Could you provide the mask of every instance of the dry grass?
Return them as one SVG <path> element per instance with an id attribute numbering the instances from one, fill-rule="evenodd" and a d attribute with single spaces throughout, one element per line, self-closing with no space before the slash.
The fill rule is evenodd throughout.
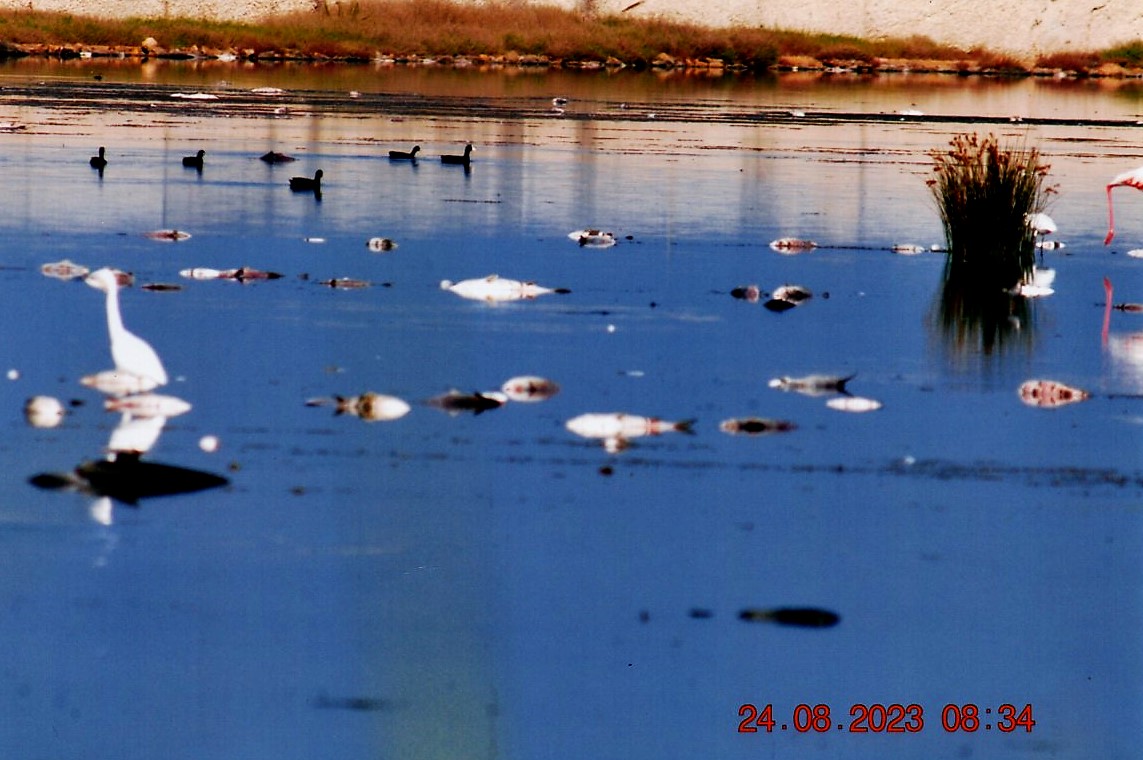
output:
<path id="1" fill-rule="evenodd" d="M 257 23 L 204 22 L 197 19 L 97 19 L 70 14 L 14 10 L 0 11 L 0 39 L 10 44 L 134 46 L 152 36 L 166 49 L 206 49 L 288 53 L 303 57 L 371 58 L 380 53 L 397 57 L 503 55 L 515 54 L 547 57 L 552 60 L 604 61 L 610 58 L 638 67 L 647 65 L 663 52 L 677 59 L 719 58 L 727 64 L 760 70 L 774 65 L 780 56 L 811 58 L 826 62 L 876 67 L 880 58 L 937 61 L 970 61 L 971 69 L 1020 75 L 1028 70 L 1020 60 L 982 50 L 965 51 L 918 36 L 874 41 L 839 35 L 813 34 L 757 27 L 715 28 L 660 19 L 584 13 L 511 0 L 464 4 L 441 0 L 359 0 L 331 5 L 321 3 L 312 11 L 272 17 Z M 1100 60 L 1129 66 L 1143 63 L 1143 41 L 1100 54 Z"/>

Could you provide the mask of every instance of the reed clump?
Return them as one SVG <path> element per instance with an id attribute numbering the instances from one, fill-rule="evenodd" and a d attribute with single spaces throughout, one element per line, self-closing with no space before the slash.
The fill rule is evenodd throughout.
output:
<path id="1" fill-rule="evenodd" d="M 1030 279 L 1035 263 L 1035 232 L 1027 220 L 1030 215 L 1044 210 L 1047 195 L 1055 190 L 1045 184 L 1050 166 L 1042 163 L 1038 149 L 1005 147 L 995 135 L 958 134 L 951 140 L 949 150 L 931 152 L 936 177 L 927 181 L 939 209 L 948 252 L 947 276 L 959 285 L 993 290 L 1009 290 Z"/>

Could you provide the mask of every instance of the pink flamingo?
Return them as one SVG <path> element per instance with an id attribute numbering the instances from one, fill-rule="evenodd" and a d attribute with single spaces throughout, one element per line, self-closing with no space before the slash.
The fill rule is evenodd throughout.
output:
<path id="1" fill-rule="evenodd" d="M 1114 224 L 1112 200 L 1112 189 L 1119 186 L 1128 186 L 1143 190 L 1143 166 L 1135 169 L 1122 173 L 1113 178 L 1106 188 L 1108 201 L 1109 223 L 1109 229 L 1104 241 L 1106 245 L 1110 244 L 1114 236 Z"/>

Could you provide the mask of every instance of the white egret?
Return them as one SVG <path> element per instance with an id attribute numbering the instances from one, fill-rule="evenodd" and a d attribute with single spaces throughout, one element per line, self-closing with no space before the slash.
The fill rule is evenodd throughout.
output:
<path id="1" fill-rule="evenodd" d="M 130 332 L 124 327 L 120 311 L 118 293 L 119 285 L 115 272 L 108 268 L 102 268 L 87 276 L 84 281 L 89 285 L 106 293 L 106 309 L 112 356 L 116 369 L 125 372 L 154 381 L 159 385 L 165 385 L 168 381 L 168 377 L 159 357 L 152 347 L 144 340 Z"/>

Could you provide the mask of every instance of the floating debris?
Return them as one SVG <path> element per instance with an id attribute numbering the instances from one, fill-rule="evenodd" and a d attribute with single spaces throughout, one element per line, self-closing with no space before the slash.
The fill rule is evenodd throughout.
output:
<path id="1" fill-rule="evenodd" d="M 1134 258 L 1143 258 L 1143 249 L 1133 249 L 1126 252 L 1126 256 Z"/>
<path id="2" fill-rule="evenodd" d="M 797 427 L 795 423 L 785 420 L 750 417 L 750 418 L 727 419 L 721 422 L 719 428 L 722 432 L 733 435 L 742 435 L 757 436 L 794 431 Z"/>
<path id="3" fill-rule="evenodd" d="M 1045 250 L 1056 250 L 1065 248 L 1066 244 L 1062 241 L 1055 240 L 1041 241 L 1038 240 L 1035 245 L 1038 249 Z M 1131 255 L 1129 251 L 1127 255 Z"/>
<path id="4" fill-rule="evenodd" d="M 775 608 L 771 609 L 744 609 L 739 614 L 739 619 L 748 622 L 768 622 L 782 625 L 817 628 L 831 627 L 837 625 L 840 621 L 840 616 L 832 611 L 815 608 Z"/>
<path id="5" fill-rule="evenodd" d="M 771 379 L 768 383 L 768 387 L 786 391 L 790 391 L 813 397 L 825 395 L 842 394 L 849 394 L 845 385 L 857 375 L 856 373 L 845 376 L 815 374 L 799 377 L 783 376 Z"/>
<path id="6" fill-rule="evenodd" d="M 817 243 L 811 240 L 788 237 L 784 237 L 771 241 L 769 245 L 771 249 L 780 253 L 789 254 L 803 253 L 814 250 L 818 247 Z"/>
<path id="7" fill-rule="evenodd" d="M 369 250 L 376 253 L 392 251 L 398 247 L 397 243 L 391 239 L 382 237 L 373 237 L 368 240 L 366 245 Z"/>
<path id="8" fill-rule="evenodd" d="M 428 399 L 427 404 L 454 416 L 461 413 L 468 412 L 478 415 L 486 411 L 499 408 L 508 402 L 508 397 L 500 392 L 475 392 L 468 395 L 454 389 L 447 393 Z"/>
<path id="9" fill-rule="evenodd" d="M 7 121 L 5 122 L 0 122 L 0 132 L 10 133 L 11 132 L 26 130 L 26 125 L 19 124 L 14 122 Z"/>
<path id="10" fill-rule="evenodd" d="M 203 280 L 220 279 L 224 277 L 226 271 L 210 268 L 203 268 L 192 268 L 180 270 L 179 275 L 185 278 L 197 280 Z"/>
<path id="11" fill-rule="evenodd" d="M 140 286 L 140 289 L 150 292 L 175 292 L 180 291 L 184 288 L 179 284 L 167 283 L 147 283 Z"/>
<path id="12" fill-rule="evenodd" d="M 27 421 L 32 427 L 48 429 L 57 427 L 62 421 L 66 413 L 64 406 L 59 400 L 53 397 L 44 395 L 37 395 L 28 399 L 25 404 L 24 410 Z"/>
<path id="13" fill-rule="evenodd" d="M 830 399 L 825 404 L 830 408 L 839 411 L 854 413 L 863 413 L 877 410 L 882 407 L 882 403 L 874 399 L 856 396 L 842 396 Z"/>
<path id="14" fill-rule="evenodd" d="M 220 447 L 220 439 L 214 435 L 206 435 L 201 437 L 198 443 L 200 449 L 207 453 L 214 453 L 218 451 Z"/>
<path id="15" fill-rule="evenodd" d="M 730 292 L 731 296 L 740 300 L 745 300 L 751 303 L 755 303 L 761 299 L 761 291 L 758 285 L 752 283 L 751 285 L 741 286 L 733 288 Z"/>
<path id="16" fill-rule="evenodd" d="M 121 370 L 106 370 L 94 374 L 81 377 L 79 381 L 81 385 L 88 387 L 110 396 L 125 396 L 149 392 L 160 385 L 154 378 L 145 377 Z"/>
<path id="17" fill-rule="evenodd" d="M 297 160 L 296 158 L 279 152 L 270 151 L 260 156 L 260 160 L 267 163 L 273 164 L 293 162 Z"/>
<path id="18" fill-rule="evenodd" d="M 1053 408 L 1079 402 L 1091 398 L 1091 394 L 1084 390 L 1051 380 L 1029 380 L 1019 386 L 1018 393 L 1021 401 L 1027 405 L 1042 408 Z"/>
<path id="19" fill-rule="evenodd" d="M 579 246 L 593 248 L 607 248 L 616 245 L 616 239 L 613 233 L 596 229 L 580 229 L 567 234 L 569 238 L 577 242 Z"/>
<path id="20" fill-rule="evenodd" d="M 303 237 L 303 242 L 314 244 L 324 244 L 328 241 L 323 237 Z"/>
<path id="21" fill-rule="evenodd" d="M 530 281 L 520 281 L 498 277 L 495 273 L 484 278 L 466 280 L 458 282 L 444 280 L 440 283 L 440 287 L 464 298 L 492 302 L 523 300 L 530 300 L 542 295 L 551 293 L 566 294 L 571 291 L 563 288 L 547 288 Z"/>
<path id="22" fill-rule="evenodd" d="M 915 255 L 924 253 L 928 250 L 922 246 L 914 244 L 895 244 L 890 249 L 892 252 L 900 255 Z"/>
<path id="23" fill-rule="evenodd" d="M 267 96 L 277 96 L 286 94 L 286 90 L 279 88 L 266 86 L 264 87 L 258 87 L 251 90 L 252 94 Z"/>
<path id="24" fill-rule="evenodd" d="M 586 413 L 567 421 L 565 425 L 570 432 L 585 438 L 602 440 L 607 451 L 614 453 L 627 448 L 630 439 L 646 436 L 655 436 L 670 432 L 678 432 L 693 434 L 694 419 L 673 422 L 655 418 L 623 413 Z"/>
<path id="25" fill-rule="evenodd" d="M 219 100 L 218 96 L 210 93 L 196 92 L 192 93 L 173 93 L 169 96 L 176 99 L 195 100 Z"/>
<path id="26" fill-rule="evenodd" d="M 88 267 L 74 263 L 67 259 L 58 262 L 48 263 L 42 265 L 40 270 L 43 275 L 54 278 L 64 280 L 70 280 L 85 277 L 91 272 Z"/>
<path id="27" fill-rule="evenodd" d="M 143 236 L 152 240 L 168 242 L 174 242 L 186 240 L 191 238 L 191 234 L 186 232 L 175 229 L 162 229 L 143 233 Z"/>
<path id="28" fill-rule="evenodd" d="M 220 270 L 209 268 L 195 268 L 180 270 L 179 275 L 185 278 L 198 280 L 227 279 L 243 282 L 259 280 L 281 279 L 283 275 L 276 272 L 259 270 L 248 267 L 242 267 L 235 269 Z"/>
<path id="29" fill-rule="evenodd" d="M 104 404 L 105 410 L 127 413 L 140 418 L 167 418 L 181 415 L 191 410 L 191 404 L 179 398 L 173 396 L 151 393 L 145 393 L 107 399 Z"/>
<path id="30" fill-rule="evenodd" d="M 508 379 L 501 387 L 501 391 L 512 401 L 526 403 L 535 403 L 551 398 L 559 392 L 560 388 L 558 384 L 551 380 L 536 376 L 519 376 Z"/>
<path id="31" fill-rule="evenodd" d="M 769 300 L 764 303 L 764 307 L 772 311 L 781 312 L 788 310 L 797 306 L 812 298 L 812 291 L 800 285 L 784 285 L 775 289 L 770 295 Z"/>

